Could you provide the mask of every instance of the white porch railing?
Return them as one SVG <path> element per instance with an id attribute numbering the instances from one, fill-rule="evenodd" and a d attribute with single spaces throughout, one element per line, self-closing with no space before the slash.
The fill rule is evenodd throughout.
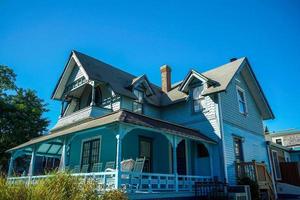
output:
<path id="1" fill-rule="evenodd" d="M 203 182 L 212 180 L 210 176 L 199 176 L 179 175 L 169 174 L 147 173 L 121 172 L 121 185 L 122 189 L 128 193 L 149 192 L 147 193 L 156 192 L 173 192 L 194 191 L 195 187 L 195 182 Z M 73 176 L 79 177 L 82 181 L 92 180 L 96 181 L 98 186 L 99 190 L 109 190 L 115 188 L 116 178 L 116 172 L 101 172 L 97 173 L 84 173 L 70 174 Z M 48 177 L 52 175 L 41 175 L 43 176 L 21 177 L 11 177 L 7 179 L 11 183 L 22 182 L 34 184 L 39 180 Z"/>

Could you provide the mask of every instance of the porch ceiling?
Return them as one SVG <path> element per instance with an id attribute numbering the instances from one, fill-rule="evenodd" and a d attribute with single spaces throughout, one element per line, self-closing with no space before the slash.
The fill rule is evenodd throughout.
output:
<path id="1" fill-rule="evenodd" d="M 74 124 L 71 126 L 63 128 L 58 130 L 50 131 L 47 135 L 36 138 L 29 141 L 13 148 L 9 149 L 7 152 L 11 152 L 34 144 L 52 140 L 58 137 L 65 136 L 69 134 L 75 133 L 89 129 L 91 129 L 110 124 L 119 122 L 131 125 L 135 125 L 137 126 L 144 127 L 178 136 L 192 139 L 209 143 L 215 143 L 217 142 L 204 135 L 200 132 L 196 130 L 189 128 L 176 124 L 135 113 L 125 110 L 119 110 L 119 111 L 108 114 L 99 118 L 96 118 L 90 121 L 85 122 L 78 124 Z"/>

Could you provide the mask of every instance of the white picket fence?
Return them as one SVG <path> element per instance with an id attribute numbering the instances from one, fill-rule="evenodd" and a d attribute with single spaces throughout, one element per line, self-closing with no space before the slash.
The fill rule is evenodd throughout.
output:
<path id="1" fill-rule="evenodd" d="M 173 192 L 194 191 L 195 182 L 203 182 L 212 180 L 210 176 L 200 176 L 180 175 L 170 174 L 148 173 L 121 172 L 121 188 L 128 193 L 146 192 L 150 193 L 155 192 Z M 99 172 L 97 173 L 77 173 L 71 175 L 78 177 L 85 182 L 89 180 L 92 180 L 97 182 L 100 191 L 110 190 L 115 188 L 116 178 L 116 172 Z M 9 183 L 23 182 L 27 183 L 34 184 L 39 180 L 50 176 L 52 175 L 41 175 L 43 176 L 21 177 L 12 177 L 8 178 Z"/>

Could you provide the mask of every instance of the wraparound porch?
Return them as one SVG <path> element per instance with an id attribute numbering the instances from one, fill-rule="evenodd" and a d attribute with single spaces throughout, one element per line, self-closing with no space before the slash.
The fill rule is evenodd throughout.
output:
<path id="1" fill-rule="evenodd" d="M 211 179 L 214 175 L 212 171 L 212 148 L 215 146 L 213 141 L 194 135 L 183 133 L 183 127 L 179 127 L 175 133 L 174 127 L 157 124 L 153 126 L 154 119 L 149 119 L 137 121 L 134 117 L 138 116 L 138 114 L 127 116 L 136 123 L 115 121 L 111 123 L 100 124 L 96 123 L 95 127 L 88 127 L 92 124 L 85 124 L 83 130 L 62 130 L 59 134 L 55 137 L 43 136 L 48 137 L 44 140 L 38 140 L 18 147 L 11 150 L 12 154 L 12 158 L 10 162 L 9 181 L 21 180 L 33 183 L 37 180 L 46 177 L 40 168 L 45 165 L 40 160 L 47 158 L 58 159 L 60 164 L 56 166 L 59 171 L 71 170 L 72 175 L 81 177 L 83 179 L 95 179 L 99 185 L 99 189 L 105 190 L 115 188 L 122 188 L 128 193 L 136 193 L 145 192 L 149 193 L 166 192 L 192 192 L 195 181 L 203 181 Z M 146 157 L 148 160 L 140 173 L 129 171 L 126 172 L 121 170 L 121 160 L 132 158 L 134 159 L 139 157 Z M 21 177 L 12 177 L 16 168 L 14 161 L 19 155 L 27 155 L 30 160 L 29 165 Z M 112 172 L 106 172 L 101 170 L 89 173 L 95 164 L 103 164 L 111 161 L 115 162 L 115 166 Z M 87 173 L 75 173 L 74 170 L 79 165 L 82 171 L 84 165 L 91 165 L 87 167 Z M 90 143 L 88 141 L 100 141 Z M 121 118 L 126 119 L 126 115 Z"/>

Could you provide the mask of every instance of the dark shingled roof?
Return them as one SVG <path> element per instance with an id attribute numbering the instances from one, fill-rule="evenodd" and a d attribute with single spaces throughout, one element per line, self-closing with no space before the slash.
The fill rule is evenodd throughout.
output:
<path id="1" fill-rule="evenodd" d="M 111 113 L 107 115 L 85 122 L 57 130 L 51 132 L 47 135 L 42 136 L 31 140 L 27 142 L 8 150 L 7 152 L 13 151 L 22 148 L 38 143 L 44 142 L 59 137 L 78 132 L 110 124 L 119 122 L 127 124 L 137 125 L 138 126 L 150 128 L 154 130 L 161 131 L 186 138 L 190 138 L 196 140 L 211 143 L 216 143 L 215 141 L 202 134 L 202 133 L 194 129 L 189 128 L 176 124 L 157 119 L 125 110 L 119 110 L 119 111 Z"/>

